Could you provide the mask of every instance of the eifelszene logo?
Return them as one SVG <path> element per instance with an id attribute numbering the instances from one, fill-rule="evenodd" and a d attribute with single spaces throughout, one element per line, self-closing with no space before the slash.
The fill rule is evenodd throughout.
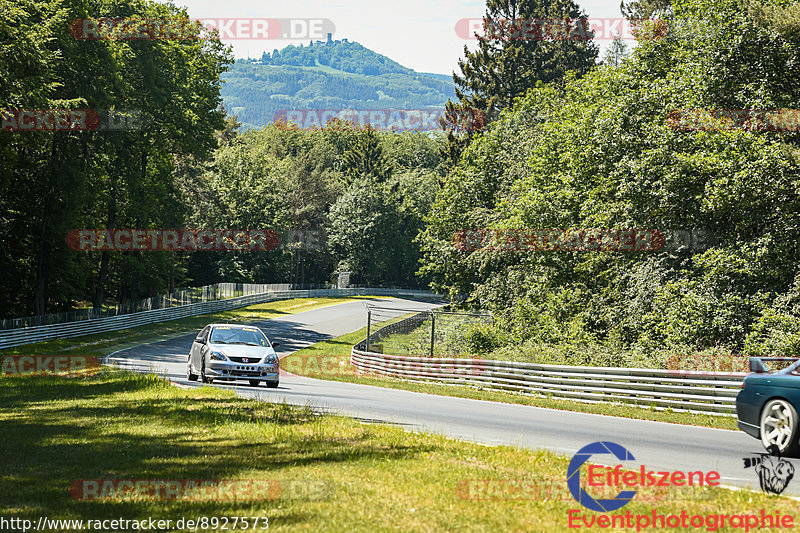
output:
<path id="1" fill-rule="evenodd" d="M 718 471 L 649 471 L 644 464 L 631 468 L 624 468 L 619 464 L 613 467 L 594 464 L 588 464 L 582 481 L 580 470 L 594 455 L 610 455 L 620 462 L 636 460 L 626 448 L 612 442 L 603 441 L 592 443 L 580 449 L 573 457 L 568 467 L 567 483 L 573 498 L 584 507 L 602 514 L 583 513 L 578 509 L 569 509 L 567 513 L 567 525 L 568 529 L 615 528 L 633 529 L 637 531 L 667 529 L 671 530 L 692 528 L 704 531 L 726 531 L 730 529 L 742 529 L 746 531 L 757 529 L 790 528 L 794 527 L 794 517 L 790 515 L 781 515 L 780 511 L 770 512 L 764 509 L 740 513 L 718 513 L 700 514 L 684 509 L 679 512 L 665 513 L 656 508 L 644 513 L 629 511 L 610 513 L 623 507 L 637 495 L 636 490 L 619 490 L 623 486 L 628 489 L 639 488 L 644 496 L 650 488 L 667 487 L 720 486 L 720 475 Z M 768 486 L 783 489 L 793 473 L 793 466 L 788 464 L 789 469 L 777 463 L 774 455 L 760 458 L 745 459 L 745 467 L 756 466 Z M 616 495 L 607 499 L 596 498 L 597 492 L 607 488 L 607 494 Z M 589 494 L 584 487 L 593 493 Z"/>
<path id="2" fill-rule="evenodd" d="M 631 461 L 635 460 L 634 456 L 625 448 L 615 443 L 605 441 L 592 443 L 581 448 L 573 457 L 568 467 L 567 476 L 567 483 L 572 495 L 578 503 L 591 510 L 603 512 L 612 511 L 623 507 L 636 495 L 636 491 L 621 491 L 613 499 L 595 499 L 581 487 L 580 478 L 580 467 L 595 454 L 611 454 L 621 461 Z"/>
<path id="3" fill-rule="evenodd" d="M 745 469 L 753 467 L 759 478 L 761 489 L 767 493 L 780 494 L 784 491 L 793 477 L 795 470 L 793 465 L 789 462 L 781 458 L 779 448 L 775 445 L 771 445 L 768 450 L 768 453 L 758 454 L 760 457 L 753 457 L 743 458 Z"/>
<path id="4" fill-rule="evenodd" d="M 716 471 L 656 471 L 648 470 L 645 465 L 639 465 L 638 469 L 625 469 L 619 464 L 613 467 L 592 464 L 587 467 L 586 486 L 596 487 L 600 490 L 605 489 L 661 487 L 682 486 L 719 486 L 720 474 Z M 593 511 L 607 512 L 619 509 L 632 500 L 638 492 L 634 490 L 620 490 L 615 497 L 596 499 L 581 486 L 580 467 L 594 455 L 612 455 L 619 461 L 635 461 L 633 454 L 621 445 L 607 441 L 601 441 L 592 443 L 580 449 L 573 457 L 568 467 L 567 476 L 567 484 L 574 499 L 583 506 Z"/>

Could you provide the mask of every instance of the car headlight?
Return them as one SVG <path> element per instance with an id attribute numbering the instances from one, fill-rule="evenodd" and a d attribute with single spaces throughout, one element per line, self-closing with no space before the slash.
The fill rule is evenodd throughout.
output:
<path id="1" fill-rule="evenodd" d="M 266 363 L 274 363 L 278 360 L 277 359 L 276 355 L 272 354 L 271 354 L 267 356 L 264 361 Z"/>
<path id="2" fill-rule="evenodd" d="M 225 361 L 227 360 L 227 358 L 222 352 L 216 351 L 212 351 L 210 354 L 210 359 L 214 360 Z"/>

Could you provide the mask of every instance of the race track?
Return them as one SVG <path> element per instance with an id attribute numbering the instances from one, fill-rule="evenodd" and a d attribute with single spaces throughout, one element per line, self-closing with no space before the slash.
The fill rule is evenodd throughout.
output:
<path id="1" fill-rule="evenodd" d="M 344 414 L 368 421 L 393 423 L 409 429 L 429 431 L 476 442 L 546 449 L 571 455 L 588 443 L 602 440 L 616 442 L 629 450 L 640 464 L 654 470 L 717 470 L 722 474 L 722 484 L 758 489 L 758 481 L 753 468 L 743 469 L 743 458 L 763 452 L 760 442 L 740 432 L 588 414 L 493 402 L 437 396 L 392 389 L 338 382 L 325 381 L 290 375 L 282 377 L 278 389 L 252 388 L 242 381 L 237 386 L 215 383 L 211 386 L 233 388 L 241 395 L 265 400 L 312 406 L 315 410 Z M 360 329 L 365 325 L 366 312 L 362 302 L 351 302 L 254 323 L 263 329 L 271 340 L 279 342 L 278 354 L 282 357 L 313 343 Z M 156 372 L 179 384 L 201 386 L 187 380 L 185 363 L 194 335 L 187 335 L 123 350 L 108 357 L 106 362 L 139 371 Z M 392 299 L 390 306 L 412 309 L 426 309 L 435 306 L 429 303 Z M 800 482 L 790 483 L 785 494 L 800 497 Z M 593 461 L 603 463 L 600 455 Z"/>

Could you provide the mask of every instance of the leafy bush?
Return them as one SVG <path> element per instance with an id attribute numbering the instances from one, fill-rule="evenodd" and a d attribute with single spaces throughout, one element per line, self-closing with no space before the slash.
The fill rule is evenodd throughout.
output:
<path id="1" fill-rule="evenodd" d="M 618 68 L 601 66 L 579 79 L 567 77 L 562 86 L 533 88 L 470 143 L 439 194 L 422 236 L 424 256 L 421 271 L 433 279 L 433 286 L 454 296 L 467 295 L 464 305 L 492 309 L 508 344 L 490 355 L 587 364 L 629 364 L 664 366 L 677 357 L 729 358 L 735 367 L 743 353 L 798 353 L 800 310 L 777 305 L 791 290 L 800 269 L 800 162 L 797 133 L 738 130 L 680 131 L 669 126 L 668 115 L 672 109 L 720 108 L 728 109 L 800 108 L 800 87 L 778 82 L 800 74 L 800 49 L 795 41 L 800 20 L 760 16 L 737 0 L 684 0 L 673 3 L 678 23 L 704 21 L 703 31 L 676 31 L 663 38 L 643 41 Z M 452 244 L 454 231 L 479 228 L 649 228 L 668 231 L 672 228 L 715 236 L 708 242 L 647 252 L 527 252 L 456 249 Z"/>

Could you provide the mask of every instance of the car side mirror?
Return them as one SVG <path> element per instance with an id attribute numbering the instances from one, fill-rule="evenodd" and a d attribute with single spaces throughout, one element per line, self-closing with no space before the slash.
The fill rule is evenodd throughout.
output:
<path id="1" fill-rule="evenodd" d="M 280 345 L 281 344 L 277 342 L 273 342 L 272 345 L 273 348 L 279 347 Z"/>
<path id="2" fill-rule="evenodd" d="M 195 342 L 202 344 L 205 344 L 205 340 L 201 337 L 199 337 L 195 339 Z"/>

